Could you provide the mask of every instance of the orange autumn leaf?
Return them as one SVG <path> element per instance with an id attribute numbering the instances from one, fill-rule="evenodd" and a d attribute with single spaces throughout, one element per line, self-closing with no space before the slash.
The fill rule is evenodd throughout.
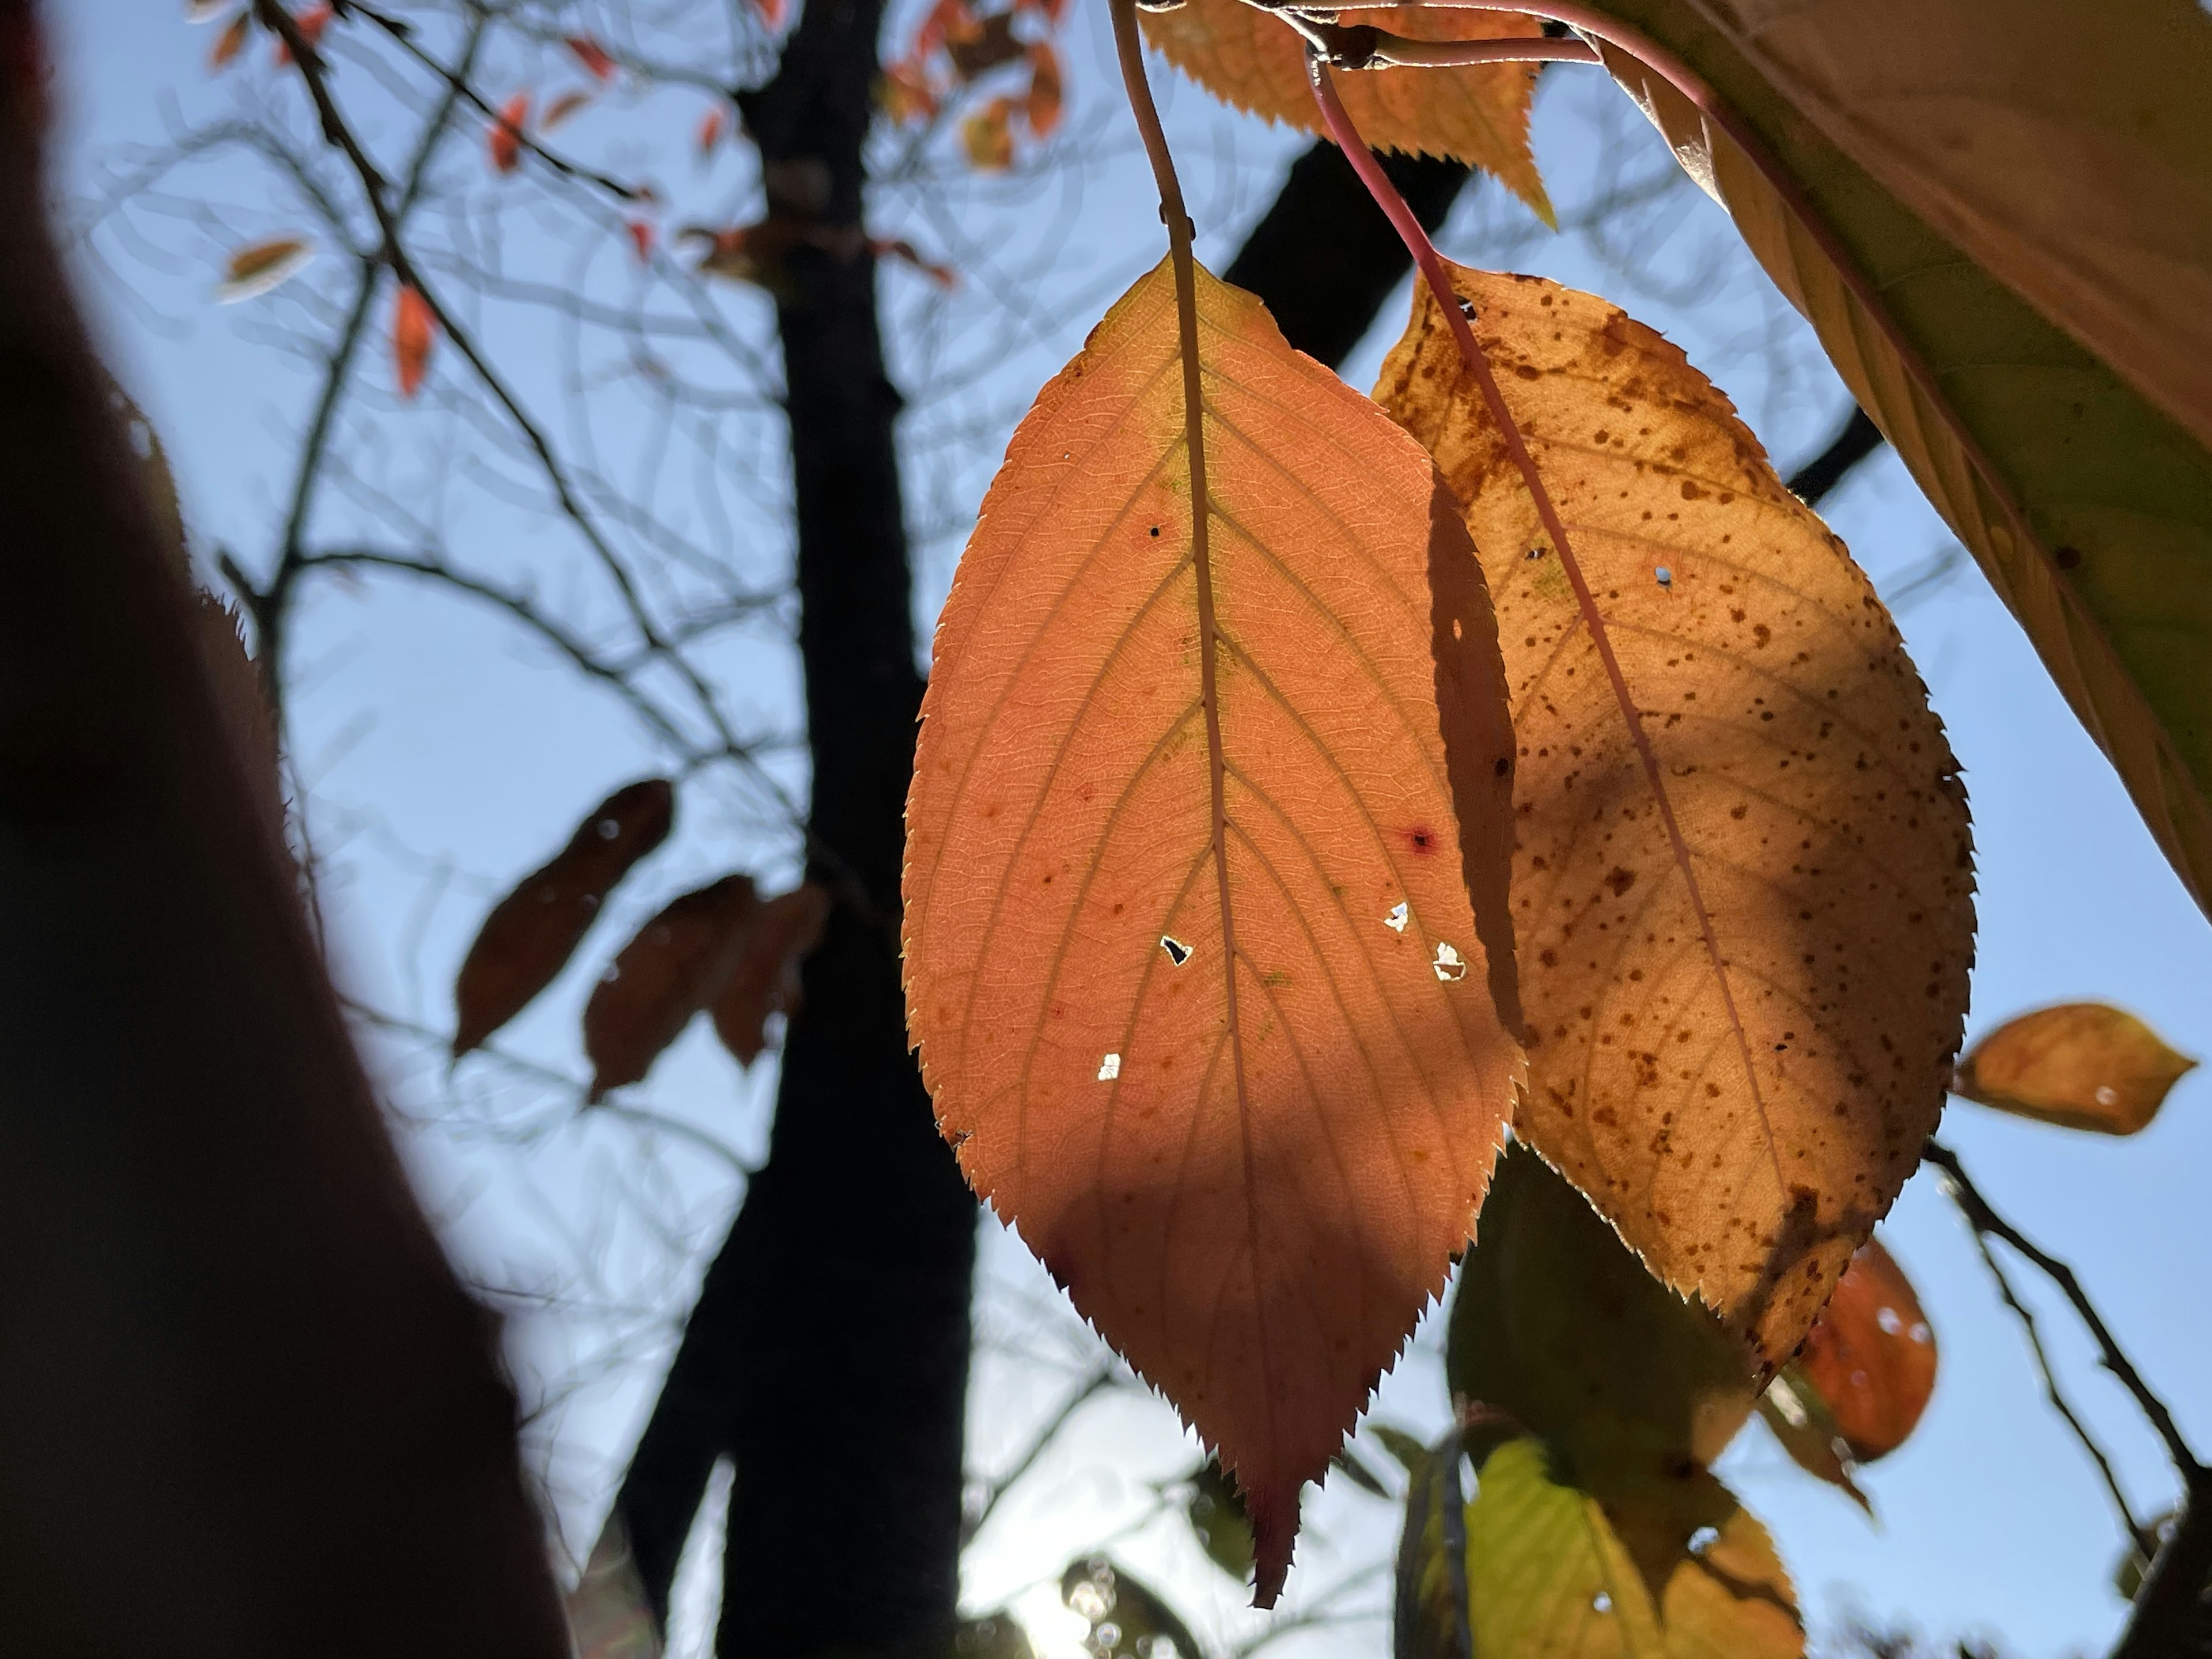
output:
<path id="1" fill-rule="evenodd" d="M 742 951 L 710 1009 L 719 1038 L 741 1064 L 750 1065 L 767 1047 L 765 1022 L 773 1012 L 795 1018 L 803 1002 L 799 966 L 821 939 L 832 906 L 829 892 L 811 881 L 763 903 Z"/>
<path id="2" fill-rule="evenodd" d="M 695 141 L 697 155 L 702 160 L 710 155 L 720 142 L 725 131 L 726 118 L 723 111 L 718 107 L 709 110 L 702 118 L 697 129 Z"/>
<path id="3" fill-rule="evenodd" d="M 1789 1356 L 1914 1168 L 1938 1117 L 1963 1022 L 1973 941 L 1972 841 L 1955 762 L 1888 614 L 1847 550 L 1784 485 L 1729 404 L 1673 345 L 1604 301 L 1538 279 L 1449 269 L 1566 532 L 1577 568 L 1569 572 L 1432 297 L 1420 290 L 1408 331 L 1385 363 L 1377 399 L 1427 444 L 1461 499 L 1495 599 L 1519 744 L 1514 897 L 1531 1073 L 1515 1128 L 1579 1187 L 1669 1285 L 1700 1294 L 1774 1368 Z"/>
<path id="4" fill-rule="evenodd" d="M 588 35 L 568 36 L 565 43 L 570 52 L 594 80 L 603 84 L 611 80 L 617 72 L 618 64 L 600 44 Z"/>
<path id="5" fill-rule="evenodd" d="M 641 220 L 626 221 L 625 228 L 640 264 L 649 262 L 655 245 L 656 235 L 655 228 L 650 222 Z"/>
<path id="6" fill-rule="evenodd" d="M 697 1013 L 713 1004 L 745 951 L 761 911 L 751 878 L 734 872 L 669 902 L 619 953 L 589 999 L 583 1018 L 584 1048 L 595 1069 L 588 1098 L 595 1103 L 612 1090 L 640 1080 Z"/>
<path id="7" fill-rule="evenodd" d="M 1871 1462 L 1893 1450 L 1908 1437 L 1928 1404 L 1936 1379 L 1937 1352 L 1932 1331 L 1908 1279 L 1879 1242 L 1871 1240 L 1856 1253 L 1826 1308 L 1807 1336 L 1795 1369 L 1826 1408 L 1835 1431 L 1857 1462 Z"/>
<path id="8" fill-rule="evenodd" d="M 334 15 L 333 7 L 328 3 L 319 3 L 307 7 L 295 15 L 294 21 L 302 38 L 310 47 L 318 46 Z M 273 55 L 276 64 L 281 68 L 291 64 L 292 55 L 289 42 L 280 38 L 276 44 Z"/>
<path id="9" fill-rule="evenodd" d="M 527 123 L 532 98 L 526 90 L 513 95 L 504 106 L 488 137 L 489 158 L 494 170 L 502 175 L 513 173 L 519 165 L 524 126 Z"/>
<path id="10" fill-rule="evenodd" d="M 1329 371 L 1290 348 L 1255 297 L 1196 273 L 1207 503 L 1203 557 L 1195 538 L 1174 277 L 1164 261 L 1121 299 L 1024 420 L 989 494 L 941 615 L 908 805 L 903 927 L 908 1020 L 940 1124 L 971 1183 L 1017 1228 L 1086 1316 L 1195 1428 L 1245 1493 L 1256 1532 L 1259 1600 L 1271 1603 L 1287 1569 L 1303 1481 L 1319 1478 L 1468 1234 L 1502 1137 L 1516 1074 L 1510 934 L 1502 927 L 1510 849 L 1510 747 L 1489 605 L 1455 507 L 1421 450 Z"/>
<path id="11" fill-rule="evenodd" d="M 1363 139 L 1374 149 L 1448 155 L 1491 172 L 1549 223 L 1553 215 L 1528 145 L 1528 117 L 1538 65 L 1514 63 L 1445 69 L 1393 69 L 1341 74 L 1335 78 L 1343 101 Z M 1304 40 L 1283 21 L 1243 0 L 1189 0 L 1176 10 L 1145 13 L 1141 21 L 1148 42 L 1179 70 L 1231 105 L 1303 131 L 1323 135 L 1307 76 Z M 1362 9 L 1352 15 L 1359 22 L 1409 37 L 1432 40 L 1536 38 L 1543 33 L 1537 21 L 1517 14 L 1407 5 Z"/>
<path id="12" fill-rule="evenodd" d="M 565 90 L 549 101 L 540 115 L 538 125 L 541 133 L 550 134 L 558 129 L 591 103 L 593 94 L 586 89 L 572 88 Z"/>
<path id="13" fill-rule="evenodd" d="M 240 11 L 223 29 L 211 48 L 208 61 L 210 70 L 220 70 L 227 67 L 239 57 L 250 36 L 254 23 L 251 8 Z"/>
<path id="14" fill-rule="evenodd" d="M 290 279 L 312 261 L 315 249 L 304 237 L 285 236 L 255 243 L 236 249 L 226 262 L 223 278 L 216 295 L 221 303 L 234 303 L 265 294 Z"/>
<path id="15" fill-rule="evenodd" d="M 2018 1016 L 1977 1042 L 1958 1066 L 1952 1091 L 1979 1103 L 2062 1127 L 2119 1136 L 2138 1133 L 2154 1120 L 2171 1088 L 2198 1062 L 2170 1048 L 2147 1024 L 2124 1011 L 2100 1004 L 2064 1004 Z"/>
<path id="16" fill-rule="evenodd" d="M 403 284 L 398 291 L 392 335 L 397 381 L 403 398 L 412 399 L 423 383 L 436 332 L 436 319 L 426 298 L 413 285 Z"/>
<path id="17" fill-rule="evenodd" d="M 925 66 L 916 61 L 902 59 L 886 65 L 877 89 L 877 101 L 893 125 L 905 125 L 935 115 L 939 103 Z"/>
<path id="18" fill-rule="evenodd" d="M 521 880 L 489 913 L 460 969 L 455 984 L 456 1027 L 452 1049 L 456 1058 L 471 1051 L 521 1011 L 558 975 L 599 914 L 608 894 L 635 864 L 665 840 L 672 823 L 675 793 L 667 780 L 649 780 L 618 789 L 586 814 L 559 854 Z"/>
<path id="19" fill-rule="evenodd" d="M 1033 136 L 1040 140 L 1048 138 L 1060 125 L 1063 109 L 1064 88 L 1059 56 L 1050 44 L 1040 42 L 1030 47 L 1028 56 L 1031 72 L 1030 82 L 1024 105 L 1024 120 Z"/>

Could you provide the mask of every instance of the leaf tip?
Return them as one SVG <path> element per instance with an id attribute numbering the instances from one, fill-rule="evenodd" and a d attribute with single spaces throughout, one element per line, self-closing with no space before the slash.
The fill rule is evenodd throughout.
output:
<path id="1" fill-rule="evenodd" d="M 1291 1483 L 1286 1490 L 1273 1480 L 1247 1485 L 1240 1474 L 1238 1481 L 1252 1524 L 1255 1555 L 1254 1607 L 1263 1611 L 1274 1608 L 1285 1583 L 1293 1553 L 1298 1525 L 1298 1483 Z"/>

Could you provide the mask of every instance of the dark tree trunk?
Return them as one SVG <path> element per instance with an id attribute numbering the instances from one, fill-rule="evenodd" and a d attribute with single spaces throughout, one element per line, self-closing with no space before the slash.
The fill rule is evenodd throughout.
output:
<path id="1" fill-rule="evenodd" d="M 0 0 L 0 1647 L 48 1656 L 562 1659 L 569 1647 L 514 1449 L 514 1400 L 495 1364 L 492 1322 L 463 1294 L 409 1190 L 301 912 L 291 865 L 244 746 L 225 723 L 179 547 L 163 536 L 46 233 L 33 23 L 26 0 Z"/>
<path id="2" fill-rule="evenodd" d="M 706 1281 L 617 1503 L 649 1597 L 665 1624 L 669 1585 L 716 1455 L 736 1462 L 720 1650 L 727 1656 L 913 1648 L 950 1626 L 956 1598 L 975 1207 L 935 1127 L 907 1044 L 896 950 L 885 919 L 895 915 L 919 693 L 892 425 L 899 403 L 884 373 L 871 263 L 811 251 L 793 260 L 793 301 L 781 311 L 798 499 L 803 655 L 815 766 L 813 834 L 851 866 L 879 911 L 872 920 L 842 905 L 824 945 L 807 963 L 807 1007 L 788 1034 L 773 1146 Z M 1294 344 L 1334 363 L 1356 345 L 1411 261 L 1334 147 L 1319 143 L 1302 159 L 1228 275 L 1267 299 Z M 775 192 L 837 225 L 857 224 L 880 0 L 808 9 L 771 85 L 744 103 Z M 1455 164 L 1393 157 L 1387 165 L 1428 224 L 1439 223 L 1468 175 Z"/>

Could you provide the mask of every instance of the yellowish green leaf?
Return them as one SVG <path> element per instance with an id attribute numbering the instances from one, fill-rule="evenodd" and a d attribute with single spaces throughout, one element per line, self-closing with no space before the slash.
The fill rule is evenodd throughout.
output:
<path id="1" fill-rule="evenodd" d="M 2113 763 L 2154 836 L 2202 906 L 2212 899 L 2212 19 L 2191 0 L 2119 0 L 2087 12 L 2065 0 L 1820 0 L 1783 8 L 1738 1 L 1604 0 L 1604 9 L 1684 59 L 1775 158 L 1789 185 L 1780 190 L 1680 91 L 1611 46 L 1607 64 L 1650 112 L 1690 172 L 1726 205 L 1770 276 L 1813 324 L 1842 376 L 2019 618 L 2069 704 Z"/>
<path id="2" fill-rule="evenodd" d="M 2014 1018 L 1977 1042 L 1957 1067 L 1953 1091 L 1977 1103 L 2063 1127 L 2117 1135 L 2135 1134 L 2152 1122 L 2173 1085 L 2199 1063 L 2170 1048 L 2150 1026 L 2131 1014 L 2105 1004 L 2063 1004 Z"/>
<path id="3" fill-rule="evenodd" d="M 1523 478 L 1426 289 L 1378 385 L 1378 400 L 1429 447 L 1461 499 L 1496 603 L 1517 742 L 1514 898 L 1531 1074 L 1515 1127 L 1583 1191 L 1663 1280 L 1700 1296 L 1776 1366 L 1796 1347 L 1850 1260 L 1908 1178 L 1939 1115 L 1963 1020 L 1973 937 L 1970 833 L 1955 762 L 1890 618 L 1845 548 L 1784 485 L 1726 399 L 1669 343 L 1606 301 L 1542 281 L 1451 270 L 1571 546 L 1553 547 Z"/>

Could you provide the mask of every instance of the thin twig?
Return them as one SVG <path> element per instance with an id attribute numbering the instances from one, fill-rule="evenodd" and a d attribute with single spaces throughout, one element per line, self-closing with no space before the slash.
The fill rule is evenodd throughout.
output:
<path id="1" fill-rule="evenodd" d="M 967 1533 L 970 1538 L 980 1533 L 1008 1492 L 1023 1480 L 1081 1407 L 1115 1383 L 1117 1368 L 1110 1365 L 1098 1367 L 1064 1402 L 1033 1437 L 1028 1447 L 1005 1474 L 990 1483 L 988 1497 L 975 1516 Z"/>

